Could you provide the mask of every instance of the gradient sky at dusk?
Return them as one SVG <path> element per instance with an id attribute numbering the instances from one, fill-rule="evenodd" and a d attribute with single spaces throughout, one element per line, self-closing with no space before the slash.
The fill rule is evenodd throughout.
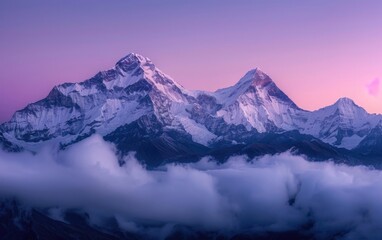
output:
<path id="1" fill-rule="evenodd" d="M 313 110 L 334 103 L 339 97 L 348 96 L 371 113 L 382 113 L 382 91 L 379 91 L 382 74 L 382 1 L 328 0 L 306 1 L 202 0 L 198 1 L 174 0 L 146 0 L 140 1 L 111 0 L 0 0 L 0 122 L 8 120 L 14 111 L 46 96 L 53 86 L 65 82 L 79 82 L 91 77 L 99 71 L 111 68 L 117 60 L 132 51 L 150 57 L 156 65 L 188 89 L 214 90 L 234 84 L 250 69 L 258 67 L 270 75 L 279 87 L 302 108 Z"/>

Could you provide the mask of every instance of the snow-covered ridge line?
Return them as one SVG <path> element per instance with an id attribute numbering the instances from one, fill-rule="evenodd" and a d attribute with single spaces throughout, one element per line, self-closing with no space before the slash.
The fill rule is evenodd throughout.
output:
<path id="1" fill-rule="evenodd" d="M 315 111 L 307 111 L 300 108 L 278 87 L 268 75 L 257 68 L 250 70 L 235 85 L 212 92 L 187 90 L 157 68 L 150 59 L 135 53 L 130 53 L 118 61 L 112 69 L 100 72 L 86 81 L 77 83 L 65 83 L 54 87 L 47 97 L 16 112 L 10 121 L 1 125 L 1 132 L 7 140 L 28 149 L 34 149 L 50 142 L 58 142 L 62 145 L 67 145 L 97 133 L 103 136 L 115 135 L 131 124 L 137 124 L 154 132 L 148 138 L 162 137 L 168 140 L 166 135 L 170 131 L 174 131 L 193 142 L 207 147 L 220 141 L 236 142 L 243 141 L 241 132 L 246 131 L 252 133 L 279 133 L 297 129 L 300 133 L 311 135 L 334 146 L 351 149 L 357 147 L 377 127 L 382 124 L 382 115 L 370 114 L 347 98 L 342 98 L 332 105 Z M 128 140 L 129 134 L 126 135 L 123 140 Z"/>

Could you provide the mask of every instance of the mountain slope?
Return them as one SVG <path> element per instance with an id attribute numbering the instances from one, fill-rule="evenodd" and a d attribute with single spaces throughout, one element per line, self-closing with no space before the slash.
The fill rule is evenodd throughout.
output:
<path id="1" fill-rule="evenodd" d="M 9 139 L 33 149 L 41 141 L 50 141 L 57 138 L 63 144 L 75 142 L 78 137 L 90 135 L 94 133 L 106 135 L 122 125 L 131 123 L 143 116 L 154 114 L 161 124 L 182 128 L 181 118 L 175 119 L 188 103 L 194 101 L 192 97 L 186 94 L 184 89 L 156 68 L 154 64 L 148 59 L 136 54 L 129 54 L 118 62 L 113 69 L 99 73 L 91 79 L 81 83 L 67 83 L 54 87 L 46 98 L 30 105 L 23 109 L 16 112 L 10 122 L 3 124 L 2 129 Z"/>
<path id="2" fill-rule="evenodd" d="M 382 121 L 380 121 L 374 128 L 369 131 L 367 135 L 363 138 L 359 145 L 355 148 L 355 151 L 359 152 L 364 155 L 369 156 L 378 157 L 380 161 L 382 154 Z"/>
<path id="3" fill-rule="evenodd" d="M 258 69 L 255 69 L 250 71 L 234 86 L 216 91 L 214 95 L 223 106 L 216 114 L 224 118 L 225 122 L 237 125 L 242 124 L 248 129 L 254 128 L 259 132 L 273 131 L 278 129 L 287 130 L 295 129 L 300 118 L 302 110 L 284 93 L 279 89 L 269 76 Z"/>
<path id="4" fill-rule="evenodd" d="M 381 115 L 369 114 L 351 100 L 346 98 L 339 99 L 335 104 L 312 112 L 301 109 L 277 86 L 269 76 L 257 68 L 248 72 L 233 86 L 212 92 L 187 90 L 158 69 L 151 60 L 138 54 L 130 53 L 116 63 L 112 69 L 100 72 L 88 80 L 78 83 L 64 83 L 53 88 L 46 98 L 31 104 L 16 112 L 10 121 L 0 126 L 0 141 L 2 148 L 13 151 L 27 150 L 32 151 L 48 146 L 62 149 L 94 134 L 99 134 L 109 141 L 114 143 L 121 154 L 125 154 L 129 151 L 137 151 L 137 155 L 154 165 L 171 159 L 196 158 L 222 148 L 239 149 L 237 144 L 245 146 L 263 144 L 272 145 L 268 138 L 282 139 L 283 133 L 296 131 L 299 133 L 293 136 L 293 144 L 283 145 L 288 147 L 301 146 L 309 153 L 316 154 L 315 149 L 320 149 L 333 157 L 348 155 L 364 153 L 378 153 L 378 151 L 364 151 L 368 147 L 378 148 L 378 144 L 370 144 L 381 135 L 376 127 L 382 119 Z M 282 151 L 283 147 L 273 146 L 263 153 Z M 347 151 L 343 154 L 338 148 L 355 149 L 357 151 Z M 275 145 L 282 143 L 274 140 Z M 309 135 L 312 139 L 308 139 L 305 135 Z M 349 159 L 355 156 L 344 157 Z"/>

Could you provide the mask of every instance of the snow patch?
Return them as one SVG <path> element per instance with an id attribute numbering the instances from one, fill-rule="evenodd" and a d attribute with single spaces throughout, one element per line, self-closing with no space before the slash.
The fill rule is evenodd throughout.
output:
<path id="1" fill-rule="evenodd" d="M 186 131 L 187 132 L 191 135 L 194 142 L 199 143 L 205 146 L 209 146 L 208 145 L 213 139 L 217 138 L 217 136 L 206 129 L 206 127 L 202 125 L 197 123 L 193 120 L 189 118 L 183 117 L 178 118 L 178 119 Z"/>

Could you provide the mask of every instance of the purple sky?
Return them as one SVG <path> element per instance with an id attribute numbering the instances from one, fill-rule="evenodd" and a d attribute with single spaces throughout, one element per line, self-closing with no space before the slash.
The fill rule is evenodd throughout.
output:
<path id="1" fill-rule="evenodd" d="M 111 68 L 118 59 L 130 52 L 136 52 L 151 58 L 156 65 L 185 87 L 192 89 L 213 90 L 235 84 L 250 68 L 259 67 L 271 76 L 280 87 L 302 108 L 313 110 L 334 103 L 339 97 L 346 96 L 351 98 L 370 112 L 382 113 L 382 97 L 379 80 L 382 76 L 382 1 L 329 0 L 307 1 L 202 0 L 198 1 L 166 0 L 129 1 L 118 0 L 0 0 L 0 122 L 8 120 L 14 111 L 23 107 L 27 104 L 45 97 L 53 86 L 60 83 L 82 81 L 105 69 Z"/>

